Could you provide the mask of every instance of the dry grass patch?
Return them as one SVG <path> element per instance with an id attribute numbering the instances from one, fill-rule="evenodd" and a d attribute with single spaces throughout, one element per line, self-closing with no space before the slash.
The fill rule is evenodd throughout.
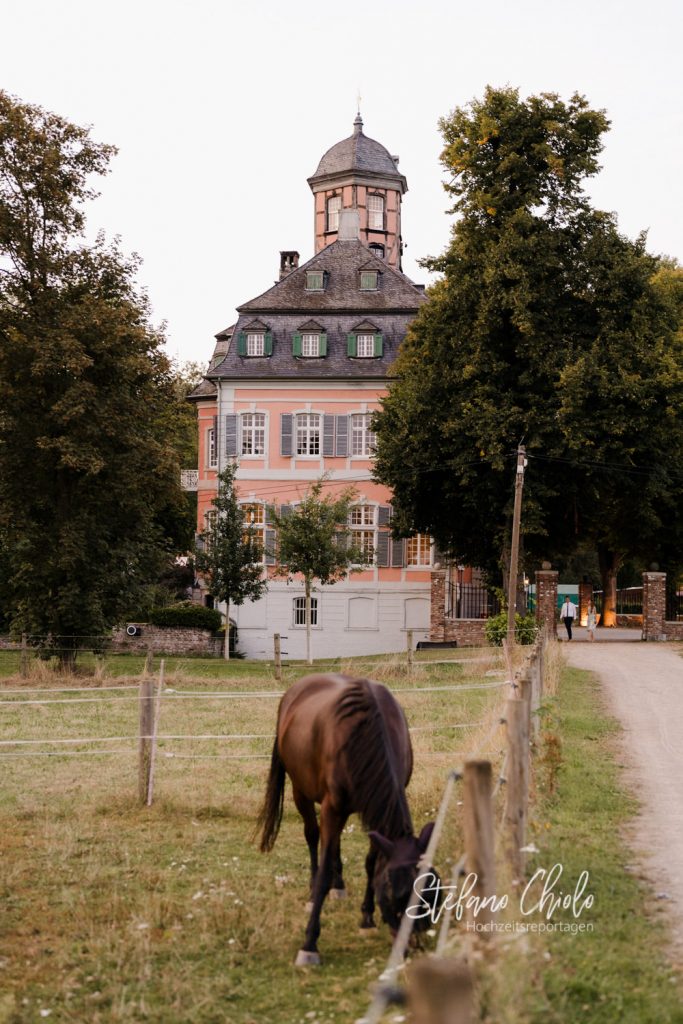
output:
<path id="1" fill-rule="evenodd" d="M 296 971 L 291 964 L 304 929 L 308 866 L 300 819 L 288 794 L 282 831 L 272 855 L 258 855 L 251 836 L 264 788 L 278 702 L 276 698 L 243 696 L 224 699 L 179 699 L 179 693 L 277 690 L 267 667 L 235 662 L 233 676 L 207 676 L 200 664 L 167 665 L 167 693 L 161 702 L 161 735 L 256 735 L 258 739 L 159 739 L 154 807 L 145 810 L 136 804 L 137 698 L 133 690 L 57 694 L 55 687 L 83 686 L 84 680 L 44 674 L 24 682 L 10 676 L 0 689 L 0 700 L 97 696 L 97 703 L 1 706 L 0 739 L 41 739 L 35 748 L 1 746 L 0 752 L 56 752 L 58 756 L 1 758 L 4 784 L 0 796 L 0 881 L 4 910 L 0 930 L 0 1023 L 29 1024 L 49 1009 L 51 1022 L 122 1022 L 272 1024 L 352 1020 L 366 1007 L 368 986 L 380 974 L 390 947 L 386 929 L 361 939 L 357 929 L 367 842 L 356 817 L 347 826 L 342 846 L 350 899 L 325 908 L 321 948 L 325 964 L 320 972 Z M 500 652 L 492 652 L 484 662 L 418 668 L 410 680 L 400 659 L 381 659 L 371 673 L 397 691 L 413 731 L 417 767 L 408 792 L 416 830 L 435 815 L 447 772 L 487 741 L 488 752 L 499 764 L 503 732 L 490 733 L 506 691 L 498 686 L 452 692 L 431 688 L 500 682 Z M 458 811 L 450 818 L 437 859 L 444 875 L 462 845 Z M 71 737 L 93 740 L 73 746 L 77 756 L 68 756 L 62 745 L 46 742 Z M 121 676 L 113 682 L 135 683 L 130 676 Z M 358 663 L 343 663 L 356 674 Z M 44 692 L 28 692 L 25 682 Z"/>

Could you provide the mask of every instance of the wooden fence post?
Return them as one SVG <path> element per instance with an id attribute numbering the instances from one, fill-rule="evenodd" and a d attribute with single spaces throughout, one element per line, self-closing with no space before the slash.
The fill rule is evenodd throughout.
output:
<path id="1" fill-rule="evenodd" d="M 160 714 L 161 700 L 161 696 L 163 691 L 165 674 L 165 662 L 163 658 L 160 663 L 159 677 L 156 698 L 153 702 L 149 702 L 153 707 L 151 741 L 151 745 L 149 763 L 149 771 L 146 802 L 146 806 L 151 806 L 153 801 L 153 795 L 157 746 L 157 737 Z"/>
<path id="2" fill-rule="evenodd" d="M 533 687 L 531 669 L 528 664 L 523 670 L 518 681 L 518 688 L 519 697 L 526 703 L 527 713 L 527 736 L 531 735 L 532 691 Z"/>
<path id="3" fill-rule="evenodd" d="M 274 672 L 276 681 L 281 683 L 282 679 L 281 641 L 281 637 L 279 633 L 275 633 L 273 638 L 274 646 Z"/>
<path id="4" fill-rule="evenodd" d="M 470 1024 L 473 1020 L 473 978 L 471 968 L 464 960 L 431 956 L 422 956 L 412 961 L 408 967 L 408 1003 L 413 1024 Z"/>
<path id="5" fill-rule="evenodd" d="M 26 633 L 22 633 L 21 640 L 20 669 L 20 675 L 25 678 L 29 676 L 29 660 L 27 638 Z"/>
<path id="6" fill-rule="evenodd" d="M 408 629 L 406 634 L 407 654 L 407 670 L 410 677 L 413 673 L 413 629 Z"/>
<path id="7" fill-rule="evenodd" d="M 143 672 L 147 675 L 151 675 L 153 670 L 153 651 L 150 645 L 147 650 L 145 660 Z"/>
<path id="8" fill-rule="evenodd" d="M 145 805 L 148 797 L 150 776 L 153 722 L 154 716 L 154 679 L 147 675 L 143 675 L 140 682 L 139 721 L 139 795 L 140 803 Z"/>
<path id="9" fill-rule="evenodd" d="M 505 817 L 506 829 L 506 851 L 515 879 L 522 879 L 525 859 L 522 849 L 525 845 L 529 779 L 529 756 L 528 707 L 527 702 L 521 698 L 509 699 L 506 703 L 507 743 L 507 774 Z"/>
<path id="10" fill-rule="evenodd" d="M 476 875 L 477 880 L 471 891 L 480 901 L 495 895 L 495 844 L 492 802 L 492 767 L 489 760 L 473 760 L 465 761 L 464 772 L 464 815 L 465 871 Z M 485 906 L 475 915 L 468 909 L 468 922 L 472 925 L 488 925 L 494 920 L 494 914 L 490 906 Z M 481 937 L 489 937 L 491 933 L 482 928 Z"/>

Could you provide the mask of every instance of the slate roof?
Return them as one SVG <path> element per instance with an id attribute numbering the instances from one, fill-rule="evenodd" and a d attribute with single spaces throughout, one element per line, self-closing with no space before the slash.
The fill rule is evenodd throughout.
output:
<path id="1" fill-rule="evenodd" d="M 237 345 L 232 343 L 224 360 L 206 374 L 208 379 L 241 380 L 285 380 L 292 381 L 315 380 L 383 380 L 391 376 L 390 369 L 396 357 L 399 347 L 415 311 L 373 316 L 373 322 L 383 337 L 383 355 L 377 358 L 350 358 L 347 353 L 347 335 L 360 327 L 361 318 L 357 313 L 341 315 L 335 314 L 317 317 L 322 329 L 327 335 L 327 356 L 319 358 L 294 357 L 292 350 L 292 335 L 300 333 L 306 317 L 301 313 L 276 313 L 270 321 L 269 328 L 273 337 L 273 351 L 271 356 L 251 357 L 237 355 Z M 238 320 L 238 330 L 243 328 Z"/>
<path id="2" fill-rule="evenodd" d="M 336 240 L 303 265 L 261 295 L 238 307 L 239 314 L 258 314 L 262 319 L 265 313 L 279 311 L 307 311 L 319 315 L 324 312 L 357 310 L 372 313 L 383 311 L 416 311 L 424 298 L 419 288 L 406 276 L 375 255 L 358 239 L 348 240 Z M 380 274 L 378 291 L 361 291 L 359 287 L 359 273 L 361 269 L 376 269 Z M 327 275 L 325 291 L 306 291 L 306 274 L 308 270 L 326 271 Z"/>
<path id="3" fill-rule="evenodd" d="M 334 242 L 262 295 L 239 307 L 240 318 L 234 328 L 235 336 L 257 318 L 273 336 L 272 356 L 255 357 L 239 356 L 235 342 L 230 343 L 225 358 L 207 373 L 208 379 L 318 380 L 331 379 L 386 380 L 408 326 L 425 298 L 424 292 L 404 275 L 370 253 L 367 247 L 358 240 Z M 292 351 L 292 336 L 301 332 L 312 319 L 327 336 L 327 356 L 320 358 L 295 357 Z M 347 355 L 347 334 L 368 329 L 368 325 L 383 335 L 383 355 L 376 358 L 352 358 Z M 377 291 L 360 291 L 359 269 L 368 264 L 368 257 L 380 273 L 380 285 Z M 325 291 L 306 292 L 306 272 L 311 269 L 328 271 Z"/>
<path id="4" fill-rule="evenodd" d="M 354 131 L 351 136 L 333 145 L 322 157 L 314 175 L 308 179 L 310 183 L 318 178 L 353 171 L 403 178 L 398 170 L 396 161 L 383 145 L 365 135 L 362 130 L 363 123 L 359 114 L 354 122 Z"/>

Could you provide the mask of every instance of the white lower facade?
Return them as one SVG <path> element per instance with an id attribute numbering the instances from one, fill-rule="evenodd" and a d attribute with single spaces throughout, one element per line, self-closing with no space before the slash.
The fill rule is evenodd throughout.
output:
<path id="1" fill-rule="evenodd" d="M 312 655 L 314 659 L 348 657 L 406 651 L 408 629 L 413 631 L 413 644 L 428 639 L 430 626 L 430 582 L 360 583 L 347 580 L 334 585 L 317 588 L 312 595 L 316 603 L 312 632 Z M 238 650 L 248 658 L 273 660 L 273 634 L 280 634 L 283 660 L 298 660 L 306 657 L 306 630 L 303 609 L 304 590 L 301 584 L 275 580 L 270 582 L 265 596 L 258 601 L 230 607 L 230 618 L 238 627 Z"/>

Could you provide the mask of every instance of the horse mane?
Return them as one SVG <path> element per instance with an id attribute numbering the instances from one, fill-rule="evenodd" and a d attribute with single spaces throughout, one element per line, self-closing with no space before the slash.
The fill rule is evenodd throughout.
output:
<path id="1" fill-rule="evenodd" d="M 342 747 L 347 769 L 353 785 L 356 808 L 366 830 L 375 830 L 391 839 L 412 834 L 413 830 L 401 768 L 396 762 L 390 743 L 385 720 L 369 681 L 365 680 L 350 681 L 348 688 L 339 701 L 335 713 L 338 724 L 351 720 L 348 736 Z"/>

